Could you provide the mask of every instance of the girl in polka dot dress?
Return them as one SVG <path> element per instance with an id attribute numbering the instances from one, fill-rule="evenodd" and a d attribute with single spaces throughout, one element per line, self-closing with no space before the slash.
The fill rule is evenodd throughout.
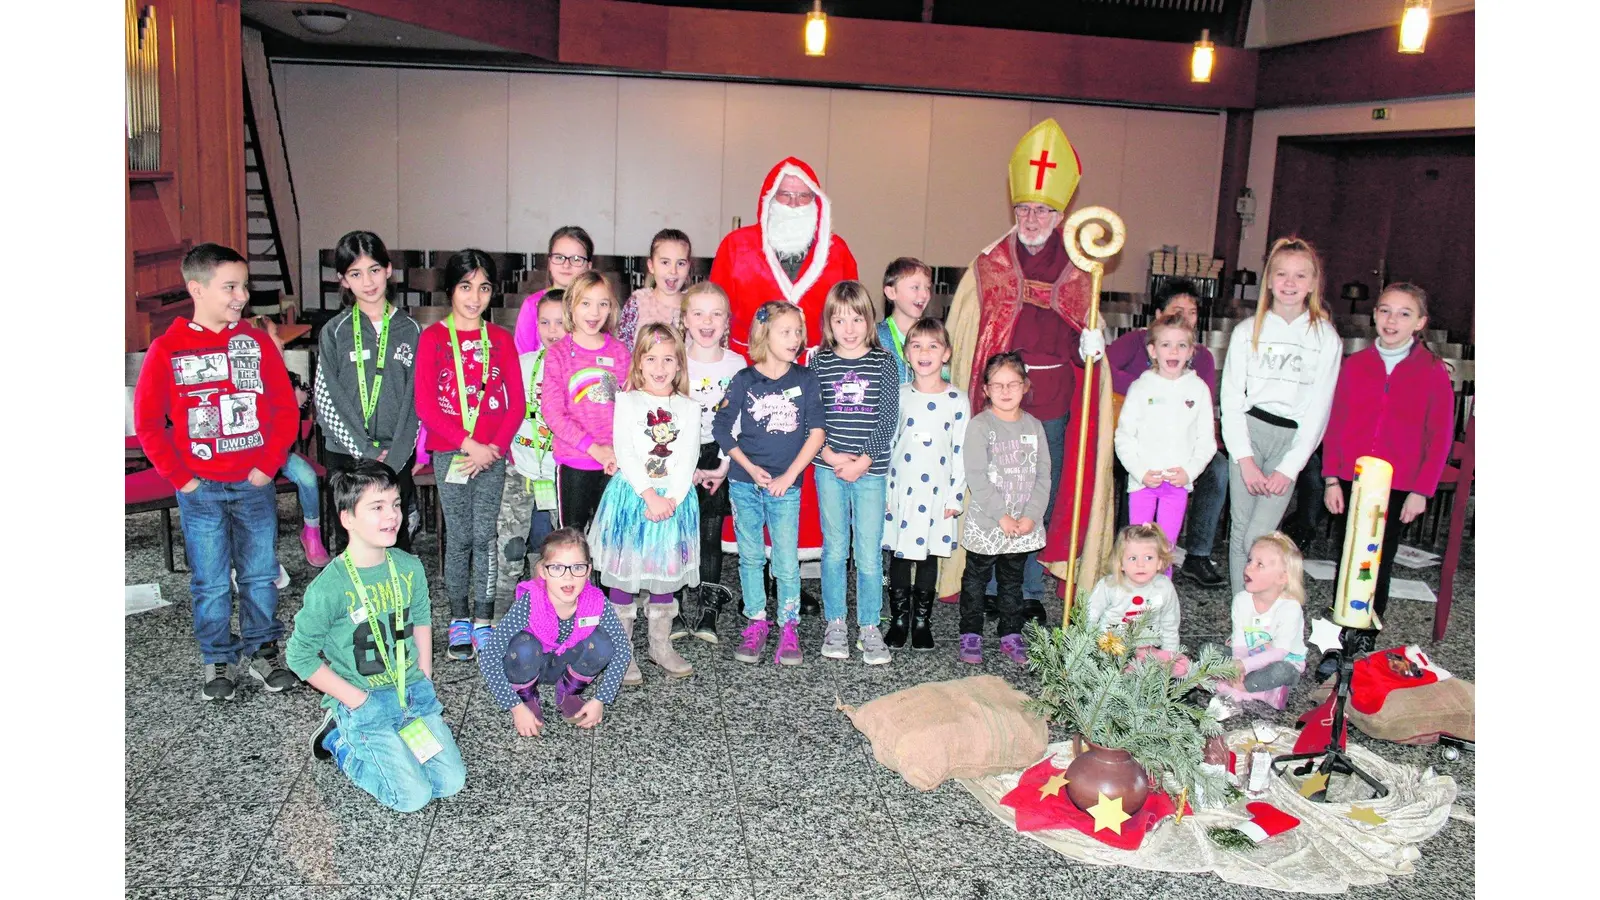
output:
<path id="1" fill-rule="evenodd" d="M 893 556 L 889 569 L 891 626 L 884 639 L 890 648 L 904 648 L 908 635 L 914 650 L 932 650 L 931 620 L 938 566 L 934 557 L 948 557 L 959 539 L 958 524 L 967 485 L 961 454 L 971 408 L 966 393 L 944 380 L 941 371 L 951 357 L 950 339 L 943 322 L 927 317 L 917 320 L 905 333 L 904 350 L 906 363 L 912 374 L 911 383 L 900 385 L 899 435 L 891 455 L 883 545 Z"/>
<path id="2" fill-rule="evenodd" d="M 1159 526 L 1153 523 L 1129 525 L 1118 534 L 1114 551 L 1117 569 L 1100 580 L 1088 598 L 1088 617 L 1098 631 L 1127 627 L 1142 618 L 1145 625 L 1136 652 L 1140 658 L 1151 652 L 1164 662 L 1173 662 L 1175 675 L 1181 676 L 1187 671 L 1188 660 L 1179 653 L 1180 608 L 1178 596 L 1170 578 L 1162 572 L 1171 564 L 1172 549 Z"/>

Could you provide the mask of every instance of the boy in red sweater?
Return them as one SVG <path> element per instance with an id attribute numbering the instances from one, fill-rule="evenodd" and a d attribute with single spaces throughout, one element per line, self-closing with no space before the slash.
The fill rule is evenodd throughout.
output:
<path id="1" fill-rule="evenodd" d="M 134 394 L 136 431 L 146 456 L 175 489 L 190 570 L 195 633 L 203 659 L 203 700 L 232 699 L 242 655 L 249 671 L 271 693 L 295 686 L 299 680 L 281 664 L 278 642 L 285 628 L 277 618 L 277 504 L 273 478 L 285 462 L 298 426 L 298 409 L 281 355 L 267 335 L 239 322 L 248 299 L 246 259 L 230 248 L 207 242 L 191 249 L 182 262 L 182 272 L 194 304 L 193 320 L 180 317 L 149 348 Z M 238 570 L 241 636 L 231 634 L 232 597 L 229 568 Z"/>

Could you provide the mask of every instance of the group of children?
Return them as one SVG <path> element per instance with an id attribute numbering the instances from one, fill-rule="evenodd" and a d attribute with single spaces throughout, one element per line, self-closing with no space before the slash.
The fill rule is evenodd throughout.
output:
<path id="1" fill-rule="evenodd" d="M 563 227 L 550 242 L 551 287 L 524 301 L 515 334 L 485 320 L 499 282 L 492 257 L 468 248 L 445 263 L 451 313 L 425 330 L 388 301 L 389 255 L 376 234 L 351 232 L 334 254 L 351 307 L 323 327 L 315 390 L 331 489 L 346 547 L 311 585 L 280 663 L 273 481 L 298 430 L 298 410 L 279 355 L 266 335 L 240 321 L 248 270 L 238 253 L 212 244 L 195 248 L 183 263 L 196 311 L 153 342 L 136 394 L 136 423 L 150 459 L 179 491 L 207 700 L 233 697 L 239 661 L 272 692 L 305 680 L 327 695 L 312 749 L 388 806 L 410 810 L 460 789 L 465 772 L 431 686 L 431 620 L 425 572 L 408 547 L 405 515 L 420 421 L 446 522 L 447 657 L 478 660 L 485 683 L 523 736 L 545 727 L 540 685 L 551 686 L 556 709 L 580 728 L 596 725 L 622 686 L 643 680 L 631 648 L 639 606 L 647 610 L 649 659 L 674 678 L 694 671 L 670 643 L 675 631 L 718 643 L 722 519 L 734 517 L 745 625 L 734 658 L 759 662 L 777 625 L 776 664 L 799 665 L 799 482 L 814 469 L 823 524 L 823 657 L 887 664 L 894 648 L 930 649 L 936 560 L 964 546 L 958 658 L 981 664 L 985 584 L 997 575 L 1001 653 L 1024 666 L 1022 564 L 1045 540 L 1041 519 L 1052 492 L 1050 452 L 1040 422 L 1020 408 L 1030 383 L 1019 352 L 995 353 L 982 368 L 985 409 L 973 416 L 965 393 L 946 379 L 951 341 L 942 322 L 925 316 L 932 271 L 918 260 L 896 259 L 885 275 L 886 317 L 860 282 L 840 281 L 826 296 L 820 351 L 800 364 L 810 338 L 799 308 L 776 300 L 755 312 L 746 360 L 728 349 L 729 301 L 714 283 L 687 284 L 688 237 L 668 229 L 650 246 L 651 283 L 620 307 L 606 279 L 587 268 L 594 246 L 581 228 Z M 1305 667 L 1300 550 L 1275 529 L 1296 473 L 1334 415 L 1324 454 L 1328 509 L 1339 513 L 1356 455 L 1382 454 L 1396 469 L 1390 533 L 1420 513 L 1440 474 L 1452 426 L 1448 375 L 1413 335 L 1426 323 L 1426 294 L 1407 284 L 1385 289 L 1378 302 L 1379 343 L 1339 368 L 1338 340 L 1320 302 L 1318 259 L 1304 242 L 1278 241 L 1268 259 L 1268 285 L 1255 320 L 1238 326 L 1223 373 L 1221 425 L 1234 489 L 1232 648 L 1248 673 L 1221 691 L 1281 704 Z M 1114 443 L 1128 476 L 1131 525 L 1118 535 L 1113 571 L 1090 591 L 1087 613 L 1105 628 L 1150 615 L 1151 649 L 1178 668 L 1179 599 L 1169 576 L 1189 490 L 1216 456 L 1211 392 L 1194 371 L 1194 321 L 1180 314 L 1160 317 L 1144 335 L 1149 366 L 1128 388 Z M 229 635 L 228 567 L 238 570 L 241 636 Z M 850 641 L 845 586 L 847 560 L 856 568 L 856 634 Z M 692 629 L 679 616 L 680 598 L 699 588 L 699 615 Z M 1377 610 L 1386 604 L 1390 547 L 1384 548 Z M 762 570 L 769 552 L 776 589 L 772 611 Z"/>

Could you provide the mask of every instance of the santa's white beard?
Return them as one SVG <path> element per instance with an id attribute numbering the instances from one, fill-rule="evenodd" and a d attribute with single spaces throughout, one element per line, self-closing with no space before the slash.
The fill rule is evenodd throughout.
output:
<path id="1" fill-rule="evenodd" d="M 817 214 L 814 204 L 796 208 L 774 201 L 771 205 L 765 229 L 765 236 L 768 244 L 777 255 L 790 257 L 803 256 L 813 241 L 817 227 Z"/>

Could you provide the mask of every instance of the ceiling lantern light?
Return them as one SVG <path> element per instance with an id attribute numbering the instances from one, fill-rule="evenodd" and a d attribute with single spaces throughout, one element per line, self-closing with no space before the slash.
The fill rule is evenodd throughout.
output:
<path id="1" fill-rule="evenodd" d="M 821 0 L 814 0 L 813 8 L 806 16 L 804 31 L 804 39 L 805 55 L 815 57 L 821 57 L 825 55 L 828 34 L 827 29 L 827 17 L 822 8 Z"/>
<path id="2" fill-rule="evenodd" d="M 1400 25 L 1399 52 L 1406 54 L 1423 54 L 1430 24 L 1432 0 L 1406 0 Z"/>
<path id="3" fill-rule="evenodd" d="M 307 30 L 319 35 L 331 35 L 342 31 L 349 23 L 351 17 L 349 13 L 338 10 L 314 9 L 297 9 L 292 13 L 300 25 Z"/>
<path id="4" fill-rule="evenodd" d="M 1201 39 L 1195 43 L 1191 59 L 1191 80 L 1195 83 L 1210 83 L 1215 60 L 1215 49 L 1214 44 L 1209 38 L 1209 29 L 1203 29 Z"/>

